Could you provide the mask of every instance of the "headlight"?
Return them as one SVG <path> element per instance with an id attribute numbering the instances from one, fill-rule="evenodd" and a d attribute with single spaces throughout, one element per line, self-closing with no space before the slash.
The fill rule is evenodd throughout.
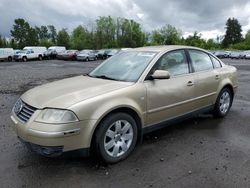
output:
<path id="1" fill-rule="evenodd" d="M 71 111 L 67 110 L 55 109 L 44 109 L 39 115 L 37 119 L 36 120 L 37 122 L 50 123 L 60 124 L 61 123 L 69 123 L 79 121 L 75 114 Z"/>

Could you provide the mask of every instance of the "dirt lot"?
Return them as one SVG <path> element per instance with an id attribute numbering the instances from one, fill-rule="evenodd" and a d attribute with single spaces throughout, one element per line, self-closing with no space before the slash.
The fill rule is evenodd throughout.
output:
<path id="1" fill-rule="evenodd" d="M 224 60 L 224 62 L 235 65 L 239 71 L 239 90 L 233 104 L 231 111 L 225 119 L 219 120 L 206 115 L 200 116 L 150 134 L 145 136 L 143 143 L 139 145 L 128 159 L 116 165 L 104 166 L 98 165 L 95 161 L 77 156 L 66 156 L 55 159 L 46 158 L 30 152 L 20 143 L 15 134 L 12 122 L 9 117 L 11 109 L 20 95 L 28 89 L 41 84 L 66 77 L 87 73 L 101 62 L 71 62 L 52 60 L 54 61 L 0 63 L 0 175 L 0 187 L 104 187 L 201 187 L 250 187 L 250 90 L 250 61 L 242 60 Z"/>

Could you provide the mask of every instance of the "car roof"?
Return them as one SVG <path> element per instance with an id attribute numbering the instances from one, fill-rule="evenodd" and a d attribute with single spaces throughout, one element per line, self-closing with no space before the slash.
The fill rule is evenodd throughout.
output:
<path id="1" fill-rule="evenodd" d="M 134 48 L 133 51 L 146 51 L 161 52 L 173 50 L 182 49 L 195 49 L 204 51 L 204 50 L 199 48 L 190 46 L 176 45 L 163 45 L 161 46 L 148 46 L 144 47 Z"/>

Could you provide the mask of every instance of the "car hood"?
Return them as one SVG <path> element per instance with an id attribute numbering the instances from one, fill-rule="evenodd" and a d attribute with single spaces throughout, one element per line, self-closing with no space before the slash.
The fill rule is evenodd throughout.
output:
<path id="1" fill-rule="evenodd" d="M 77 56 L 81 57 L 80 56 L 82 57 L 83 56 L 88 56 L 88 54 L 78 54 Z"/>
<path id="2" fill-rule="evenodd" d="M 24 102 L 30 105 L 40 109 L 47 107 L 58 108 L 67 108 L 81 101 L 87 100 L 87 99 L 113 91 L 133 85 L 133 82 L 123 82 L 96 78 L 92 78 L 87 76 L 79 76 L 75 77 L 69 78 L 39 86 L 32 89 L 23 94 L 21 97 Z"/>
<path id="3" fill-rule="evenodd" d="M 21 53 L 20 52 L 17 54 L 14 55 L 27 55 L 27 53 Z"/>

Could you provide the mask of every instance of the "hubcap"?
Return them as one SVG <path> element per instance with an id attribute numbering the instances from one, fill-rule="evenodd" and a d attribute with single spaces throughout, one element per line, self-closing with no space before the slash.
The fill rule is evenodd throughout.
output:
<path id="1" fill-rule="evenodd" d="M 225 114 L 229 110 L 230 104 L 230 94 L 226 91 L 224 92 L 223 92 L 220 98 L 220 109 L 221 113 Z"/>
<path id="2" fill-rule="evenodd" d="M 107 154 L 113 157 L 118 157 L 126 153 L 130 147 L 132 143 L 133 139 L 133 130 L 132 126 L 128 121 L 124 120 L 119 120 L 110 125 L 110 126 L 107 130 L 104 139 L 104 147 Z"/>

